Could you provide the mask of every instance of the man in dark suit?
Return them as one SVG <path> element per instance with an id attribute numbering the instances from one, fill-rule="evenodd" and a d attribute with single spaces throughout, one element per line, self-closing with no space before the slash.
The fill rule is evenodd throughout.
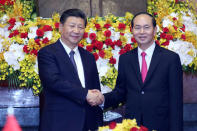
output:
<path id="1" fill-rule="evenodd" d="M 100 104 L 104 99 L 100 94 L 96 93 L 96 90 L 100 90 L 100 84 L 95 60 L 93 55 L 87 51 L 80 47 L 78 47 L 78 43 L 83 37 L 85 29 L 86 23 L 87 23 L 85 14 L 81 10 L 77 9 L 71 9 L 64 11 L 60 19 L 60 26 L 61 38 L 55 43 L 45 47 L 40 50 L 38 54 L 39 75 L 43 86 L 44 100 L 44 105 L 41 118 L 40 131 L 93 131 L 102 125 L 102 109 L 97 106 L 92 106 L 89 104 Z"/>
<path id="2" fill-rule="evenodd" d="M 105 103 L 104 108 L 115 106 L 121 102 L 125 102 L 125 117 L 133 119 L 134 118 L 137 120 L 138 124 L 146 126 L 149 130 L 166 131 L 183 131 L 183 99 L 182 68 L 178 54 L 163 48 L 154 43 L 154 38 L 157 30 L 156 26 L 156 22 L 152 15 L 145 12 L 142 12 L 135 15 L 131 23 L 133 35 L 136 40 L 138 44 L 138 48 L 132 50 L 120 56 L 118 74 L 116 86 L 114 90 L 110 93 L 104 94 L 105 98 Z"/>

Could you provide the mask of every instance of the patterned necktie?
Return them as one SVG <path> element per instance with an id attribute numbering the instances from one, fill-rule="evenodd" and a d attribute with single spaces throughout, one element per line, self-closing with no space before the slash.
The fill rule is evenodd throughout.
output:
<path id="1" fill-rule="evenodd" d="M 70 59 L 73 65 L 77 72 L 77 67 L 75 62 L 74 57 L 75 52 L 73 50 L 68 54 L 70 55 Z"/>
<path id="2" fill-rule="evenodd" d="M 142 79 L 143 83 L 145 79 L 147 74 L 147 64 L 145 59 L 146 53 L 144 52 L 141 53 L 142 59 L 142 66 L 141 71 Z"/>

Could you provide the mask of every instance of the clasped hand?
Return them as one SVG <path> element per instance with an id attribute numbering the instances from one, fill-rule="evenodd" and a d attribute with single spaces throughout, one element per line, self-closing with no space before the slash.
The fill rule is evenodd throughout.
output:
<path id="1" fill-rule="evenodd" d="M 88 90 L 88 93 L 86 99 L 88 103 L 92 106 L 94 106 L 102 104 L 104 101 L 104 97 L 102 93 L 98 90 L 96 89 L 92 89 L 94 90 Z"/>

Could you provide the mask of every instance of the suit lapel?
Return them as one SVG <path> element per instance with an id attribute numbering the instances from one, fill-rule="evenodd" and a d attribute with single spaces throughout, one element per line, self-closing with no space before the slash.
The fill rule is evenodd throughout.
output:
<path id="1" fill-rule="evenodd" d="M 81 47 L 77 48 L 79 49 L 79 51 L 81 58 L 84 72 L 85 86 L 85 87 L 89 87 L 87 85 L 87 81 L 85 80 L 87 80 L 89 63 L 88 60 L 90 59 L 86 58 L 89 56 L 86 56 L 84 51 Z"/>
<path id="2" fill-rule="evenodd" d="M 159 63 L 161 59 L 160 60 L 161 56 L 160 58 L 161 52 L 160 54 L 161 50 L 161 47 L 160 47 L 156 44 L 153 54 L 149 68 L 149 70 L 148 70 L 146 78 L 144 84 L 145 85 L 147 81 L 151 78 L 151 76 L 156 68 L 157 68 L 157 66 Z"/>
<path id="3" fill-rule="evenodd" d="M 142 81 L 140 69 L 138 57 L 138 48 L 135 48 L 133 51 L 133 58 L 130 60 L 134 60 L 130 63 L 132 63 L 136 74 L 138 80 L 141 86 L 143 84 Z"/>
<path id="4" fill-rule="evenodd" d="M 80 80 L 79 79 L 78 75 L 73 65 L 72 64 L 70 59 L 63 46 L 59 40 L 57 42 L 57 47 L 56 45 L 57 49 L 56 53 L 59 58 L 60 58 L 62 63 L 59 64 L 65 66 L 65 68 L 69 68 L 67 69 L 73 72 L 69 75 L 75 74 L 73 75 L 77 78 L 76 79 Z"/>

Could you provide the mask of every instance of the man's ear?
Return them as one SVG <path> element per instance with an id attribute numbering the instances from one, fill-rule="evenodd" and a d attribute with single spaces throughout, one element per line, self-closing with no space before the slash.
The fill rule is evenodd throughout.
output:
<path id="1" fill-rule="evenodd" d="M 63 28 L 63 24 L 61 22 L 59 25 L 59 32 L 62 33 Z"/>
<path id="2" fill-rule="evenodd" d="M 158 34 L 157 33 L 157 27 L 158 29 L 157 25 L 155 28 L 154 26 L 154 35 Z"/>

